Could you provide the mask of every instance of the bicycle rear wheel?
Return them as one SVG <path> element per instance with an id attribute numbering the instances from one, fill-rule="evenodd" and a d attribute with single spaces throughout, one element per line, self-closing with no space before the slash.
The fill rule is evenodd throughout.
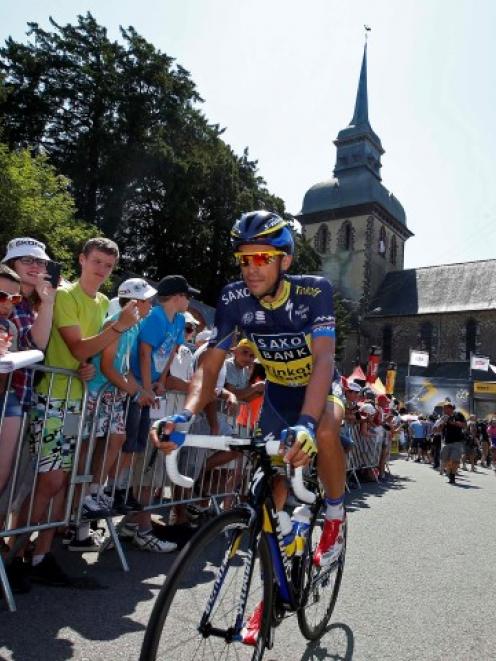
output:
<path id="1" fill-rule="evenodd" d="M 303 636 L 309 640 L 317 640 L 322 636 L 330 619 L 338 596 L 344 568 L 347 537 L 347 522 L 344 526 L 344 542 L 342 552 L 338 560 L 327 568 L 319 568 L 313 565 L 313 556 L 322 531 L 322 525 L 317 522 L 311 529 L 302 560 L 302 593 L 304 597 L 303 604 L 297 612 L 298 623 Z"/>
<path id="2" fill-rule="evenodd" d="M 254 555 L 249 544 L 250 533 L 248 512 L 234 510 L 222 514 L 201 529 L 185 547 L 175 562 L 158 596 L 149 620 L 141 652 L 140 661 L 206 659 L 213 661 L 218 659 L 257 660 L 262 658 L 271 623 L 273 578 L 271 559 L 265 537 L 261 534 Z M 259 602 L 263 601 L 264 607 L 260 632 L 256 647 L 245 646 L 233 633 L 239 605 L 244 589 L 247 595 L 246 609 L 243 618 L 245 622 Z M 212 612 L 206 618 L 206 611 L 211 608 Z M 245 583 L 248 572 L 249 582 Z"/>

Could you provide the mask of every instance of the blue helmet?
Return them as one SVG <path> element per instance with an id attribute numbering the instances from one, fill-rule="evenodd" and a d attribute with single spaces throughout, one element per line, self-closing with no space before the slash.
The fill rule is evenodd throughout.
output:
<path id="1" fill-rule="evenodd" d="M 236 221 L 231 231 L 231 239 L 233 247 L 236 250 L 239 246 L 248 244 L 257 245 L 262 245 L 267 244 L 289 255 L 294 255 L 294 239 L 287 222 L 276 213 L 262 210 L 245 213 Z"/>

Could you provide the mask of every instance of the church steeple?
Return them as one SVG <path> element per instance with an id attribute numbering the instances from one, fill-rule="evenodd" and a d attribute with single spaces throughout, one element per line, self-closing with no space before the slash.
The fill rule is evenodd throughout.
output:
<path id="1" fill-rule="evenodd" d="M 365 43 L 357 93 L 353 118 L 350 123 L 350 126 L 365 125 L 370 126 L 368 116 L 368 103 L 367 80 L 367 43 Z"/>
<path id="2" fill-rule="evenodd" d="M 372 174 L 380 181 L 381 156 L 384 152 L 379 138 L 372 129 L 368 117 L 367 66 L 367 43 L 365 43 L 353 117 L 348 127 L 339 132 L 338 136 L 334 143 L 337 148 L 337 155 L 334 176 L 339 177 L 356 175 L 367 173 Z"/>

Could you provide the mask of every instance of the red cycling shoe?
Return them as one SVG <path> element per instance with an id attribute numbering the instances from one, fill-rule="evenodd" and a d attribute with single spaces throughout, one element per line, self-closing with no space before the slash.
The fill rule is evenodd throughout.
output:
<path id="1" fill-rule="evenodd" d="M 313 561 L 315 566 L 322 567 L 330 565 L 338 559 L 342 551 L 344 543 L 344 529 L 345 519 L 333 519 L 331 520 L 325 519 L 323 530 L 319 543 L 315 551 Z"/>

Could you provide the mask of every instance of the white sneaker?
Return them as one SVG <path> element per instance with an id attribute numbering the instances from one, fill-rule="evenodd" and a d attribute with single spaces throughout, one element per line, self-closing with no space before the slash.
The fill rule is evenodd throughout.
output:
<path id="1" fill-rule="evenodd" d="M 176 550 L 177 546 L 175 543 L 161 540 L 156 537 L 152 532 L 153 531 L 143 532 L 137 531 L 134 537 L 133 542 L 140 550 L 161 553 L 168 553 Z"/>

